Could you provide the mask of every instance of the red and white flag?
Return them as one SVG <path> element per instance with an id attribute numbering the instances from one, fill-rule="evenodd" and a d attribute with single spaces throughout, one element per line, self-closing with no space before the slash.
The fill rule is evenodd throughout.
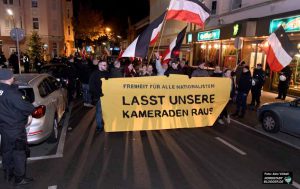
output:
<path id="1" fill-rule="evenodd" d="M 205 20 L 210 16 L 210 10 L 202 3 L 198 0 L 171 0 L 166 17 L 167 21 L 172 19 L 181 21 L 185 21 L 190 23 L 194 23 L 200 26 L 201 27 L 205 26 L 204 25 Z"/>
<path id="2" fill-rule="evenodd" d="M 122 57 L 138 57 L 142 58 L 146 57 L 148 52 L 149 44 L 153 44 L 157 40 L 163 24 L 164 18 L 166 13 L 165 11 L 162 15 L 151 23 L 149 25 L 133 42 L 129 45 L 122 55 Z"/>
<path id="3" fill-rule="evenodd" d="M 169 46 L 169 47 L 163 54 L 162 62 L 165 63 L 167 63 L 171 58 L 175 58 L 179 56 L 179 54 L 178 52 L 180 51 L 181 45 L 185 36 L 186 31 L 187 27 L 185 27 L 177 36 L 171 43 Z"/>
<path id="4" fill-rule="evenodd" d="M 271 70 L 277 72 L 281 71 L 283 68 L 290 64 L 294 56 L 297 52 L 297 49 L 295 45 L 291 43 L 288 36 L 284 30 L 284 29 L 281 25 L 277 30 L 268 37 L 265 42 L 269 44 L 269 46 L 263 45 L 264 48 L 263 48 L 267 55 L 267 63 L 268 63 Z"/>

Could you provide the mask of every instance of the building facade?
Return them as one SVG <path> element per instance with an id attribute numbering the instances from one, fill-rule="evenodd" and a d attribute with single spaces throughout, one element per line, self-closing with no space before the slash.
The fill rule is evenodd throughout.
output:
<path id="1" fill-rule="evenodd" d="M 72 24 L 73 10 L 72 0 L 50 0 L 52 1 L 44 0 L 0 0 L 0 40 L 1 48 L 6 57 L 16 50 L 16 43 L 10 37 L 10 30 L 15 27 L 22 28 L 25 32 L 25 38 L 20 43 L 20 48 L 21 52 L 26 52 L 27 47 L 26 45 L 33 31 L 36 31 L 42 39 L 44 52 L 44 58 L 48 60 L 54 56 L 65 55 L 70 55 L 74 50 L 74 33 Z M 7 9 L 11 9 L 13 13 L 13 16 L 8 15 Z"/>
<path id="2" fill-rule="evenodd" d="M 202 1 L 211 11 L 211 15 L 205 24 L 205 28 L 200 28 L 192 24 L 189 28 L 190 30 L 186 36 L 186 42 L 189 47 L 189 59 L 191 65 L 196 65 L 200 62 L 205 62 L 211 66 L 219 65 L 224 68 L 234 68 L 238 61 L 244 60 L 250 66 L 251 71 L 255 68 L 256 64 L 262 64 L 268 75 L 264 90 L 277 91 L 278 78 L 278 74 L 270 71 L 266 62 L 266 56 L 262 49 L 261 43 L 280 25 L 284 23 L 284 27 L 293 43 L 300 49 L 300 7 L 299 0 L 209 0 Z M 291 64 L 293 74 L 289 92 L 290 94 L 300 96 L 300 56 L 298 53 Z M 161 1 L 153 0 L 150 7 L 151 13 L 162 12 L 171 0 L 165 0 L 163 5 Z M 173 27 L 167 35 L 172 35 L 172 31 L 176 35 L 178 27 L 182 27 L 182 23 L 176 22 Z"/>

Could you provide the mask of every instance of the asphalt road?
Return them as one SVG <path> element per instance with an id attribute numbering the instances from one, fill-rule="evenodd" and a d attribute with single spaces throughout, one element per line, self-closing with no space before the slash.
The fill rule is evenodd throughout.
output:
<path id="1" fill-rule="evenodd" d="M 76 103 L 68 123 L 73 129 L 67 133 L 66 140 L 64 146 L 63 157 L 29 162 L 28 167 L 28 175 L 35 177 L 35 182 L 23 188 L 34 189 L 51 188 L 66 189 L 87 188 L 92 189 L 96 188 L 113 189 L 148 189 L 172 188 L 176 189 L 195 188 L 231 189 L 240 188 L 246 189 L 269 188 L 294 188 L 298 186 L 286 185 L 268 185 L 262 184 L 262 171 L 293 171 L 295 181 L 300 184 L 300 151 L 256 133 L 232 122 L 229 126 L 221 126 L 191 129 L 113 133 L 95 133 L 96 126 L 94 113 L 95 109 L 82 108 L 81 103 Z M 13 188 L 2 180 L 3 175 L 1 171 L 0 176 L 0 188 Z"/>

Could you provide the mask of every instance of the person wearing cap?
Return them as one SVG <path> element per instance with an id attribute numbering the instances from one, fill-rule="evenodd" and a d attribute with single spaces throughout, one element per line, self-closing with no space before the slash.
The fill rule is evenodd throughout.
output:
<path id="1" fill-rule="evenodd" d="M 27 136 L 25 127 L 30 124 L 31 120 L 31 114 L 34 110 L 34 106 L 29 102 L 26 99 L 17 88 L 12 85 L 14 81 L 14 77 L 12 71 L 8 69 L 0 69 L 0 130 L 1 138 L 2 160 L 2 164 L 4 172 L 4 179 L 9 182 L 15 177 L 15 185 L 21 185 L 26 184 L 34 180 L 26 177 L 26 161 L 28 154 L 29 150 L 27 140 Z"/>
<path id="2" fill-rule="evenodd" d="M 237 105 L 236 112 L 231 116 L 238 116 L 241 118 L 243 118 L 245 114 L 247 105 L 247 97 L 252 85 L 252 79 L 251 74 L 249 70 L 249 66 L 244 66 L 243 68 L 243 72 L 240 78 L 239 82 L 237 86 L 237 92 L 238 92 L 236 101 Z M 241 113 L 240 111 L 241 109 Z"/>
<path id="3" fill-rule="evenodd" d="M 265 73 L 262 68 L 262 66 L 261 64 L 257 64 L 256 68 L 254 70 L 252 80 L 252 85 L 251 89 L 252 99 L 250 106 L 250 108 L 254 109 L 254 107 L 258 108 L 260 104 L 260 101 L 261 91 L 265 81 Z"/>

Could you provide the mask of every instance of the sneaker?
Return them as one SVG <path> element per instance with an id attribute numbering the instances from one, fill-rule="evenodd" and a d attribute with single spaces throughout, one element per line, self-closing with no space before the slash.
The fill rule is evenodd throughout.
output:
<path id="1" fill-rule="evenodd" d="M 34 179 L 32 178 L 25 178 L 27 177 L 23 178 L 22 180 L 18 181 L 16 179 L 15 184 L 16 186 L 25 185 L 30 183 L 33 182 Z"/>
<path id="2" fill-rule="evenodd" d="M 230 120 L 230 115 L 228 115 L 226 119 L 227 123 L 230 124 L 231 118 Z"/>
<path id="3" fill-rule="evenodd" d="M 88 103 L 84 103 L 84 106 L 87 107 L 94 107 L 94 105 Z"/>
<path id="4" fill-rule="evenodd" d="M 224 121 L 222 119 L 218 119 L 218 123 L 222 125 L 224 125 Z"/>

